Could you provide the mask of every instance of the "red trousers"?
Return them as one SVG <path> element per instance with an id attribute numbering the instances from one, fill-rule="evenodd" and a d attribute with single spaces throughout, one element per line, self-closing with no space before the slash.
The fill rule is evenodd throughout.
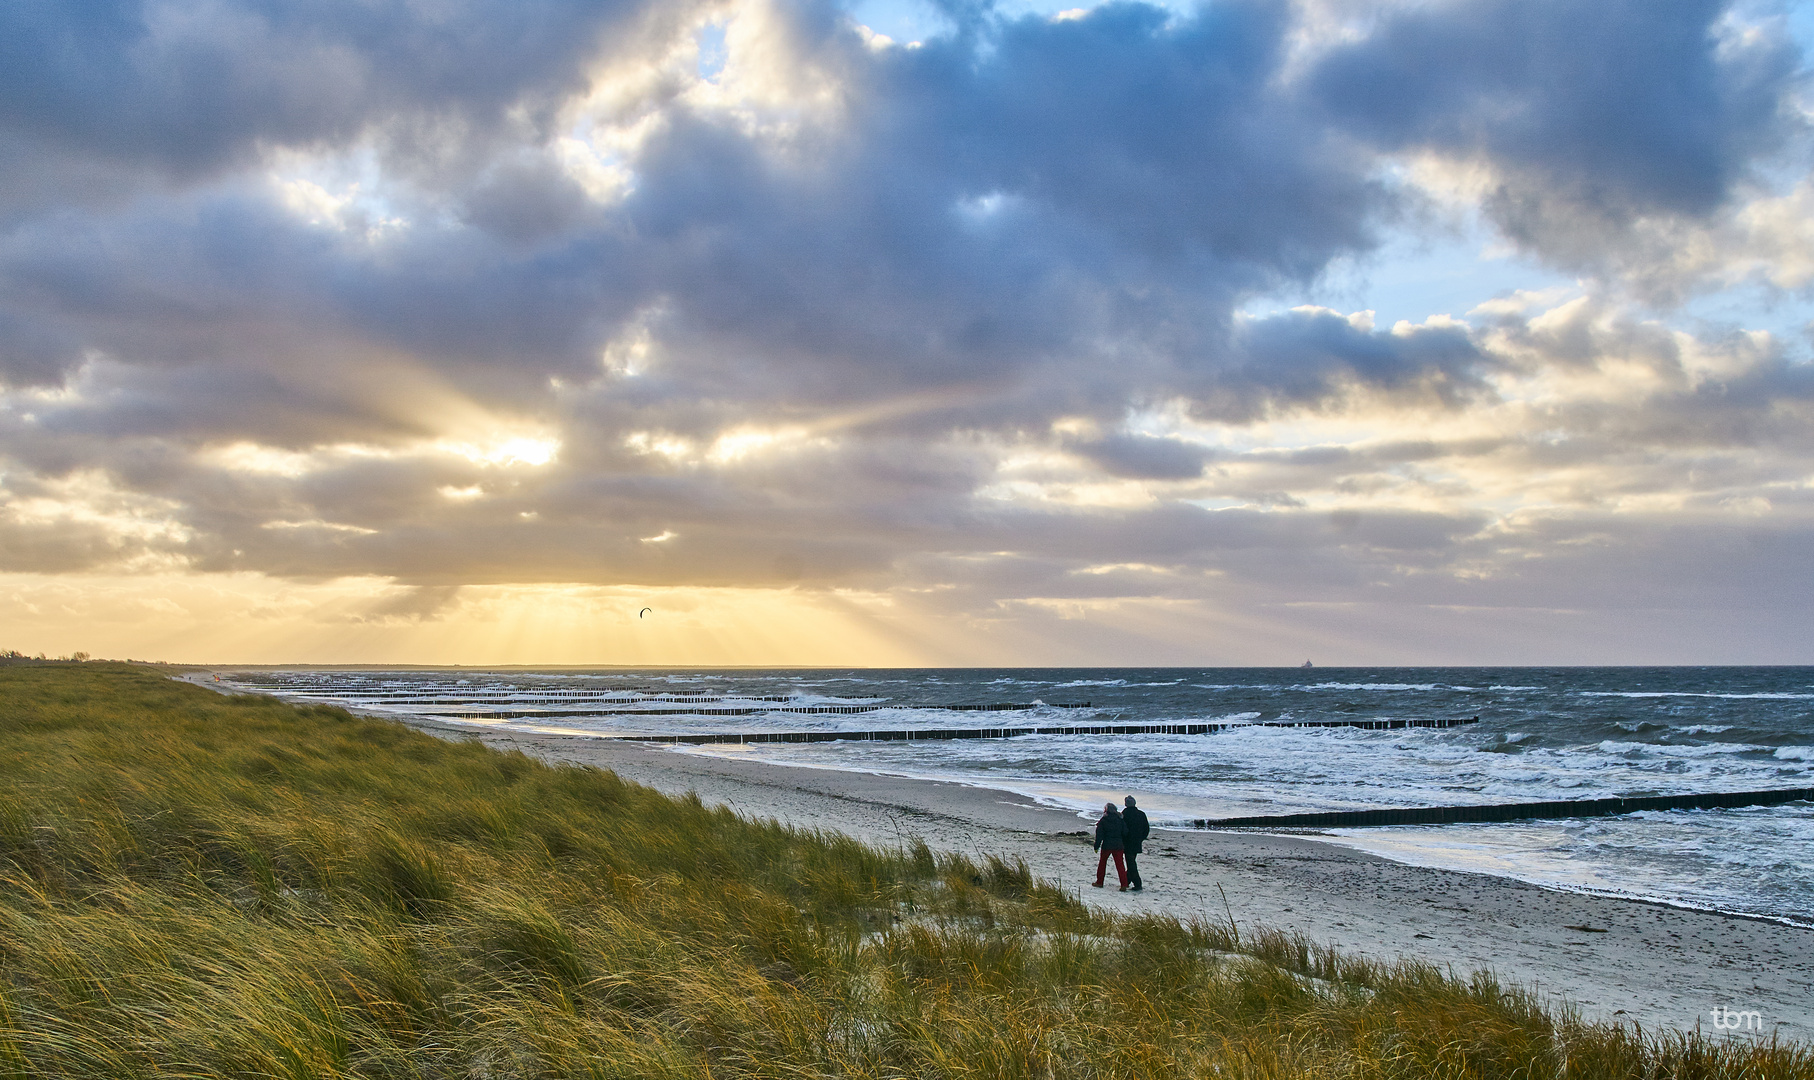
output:
<path id="1" fill-rule="evenodd" d="M 1124 853 L 1122 849 L 1104 849 L 1100 851 L 1096 881 L 1095 884 L 1099 886 L 1103 884 L 1108 860 L 1113 857 L 1114 862 L 1120 886 L 1125 889 L 1128 884 L 1128 876 L 1124 861 Z"/>

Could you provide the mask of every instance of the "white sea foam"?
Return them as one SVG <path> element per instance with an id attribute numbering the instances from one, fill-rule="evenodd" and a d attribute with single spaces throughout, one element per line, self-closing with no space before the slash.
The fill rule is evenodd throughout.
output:
<path id="1" fill-rule="evenodd" d="M 1054 688 L 1107 687 L 1126 687 L 1149 688 L 1177 686 L 1181 680 L 1157 682 L 1133 682 L 1122 679 L 1112 680 L 1073 680 L 1064 682 L 1035 684 L 1050 686 Z"/>
<path id="2" fill-rule="evenodd" d="M 1467 691 L 1473 688 L 1467 687 L 1454 687 L 1438 684 L 1353 683 L 1331 683 L 1303 684 L 1292 689 L 1297 689 L 1317 691 L 1335 690 L 1350 691 L 1359 690 L 1389 692 L 1455 690 Z"/>
<path id="3" fill-rule="evenodd" d="M 1665 758 L 1699 758 L 1725 755 L 1767 752 L 1772 748 L 1747 744 L 1724 743 L 1701 745 L 1675 745 L 1639 742 L 1624 742 L 1608 740 L 1599 744 L 1602 751 L 1614 754 L 1652 755 Z"/>

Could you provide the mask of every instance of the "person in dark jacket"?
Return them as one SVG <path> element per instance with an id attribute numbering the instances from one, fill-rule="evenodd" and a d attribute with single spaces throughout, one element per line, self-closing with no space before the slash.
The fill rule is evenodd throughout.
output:
<path id="1" fill-rule="evenodd" d="M 1107 803 L 1105 807 L 1103 816 L 1096 824 L 1093 848 L 1100 853 L 1094 887 L 1103 887 L 1107 861 L 1113 857 L 1120 885 L 1120 891 L 1127 891 L 1129 886 L 1127 871 L 1124 861 L 1125 839 L 1125 829 L 1122 817 L 1113 803 Z"/>
<path id="2" fill-rule="evenodd" d="M 1143 891 L 1143 885 L 1137 866 L 1137 856 L 1141 853 L 1144 840 L 1150 835 L 1150 827 L 1147 816 L 1137 807 L 1134 797 L 1130 795 L 1125 798 L 1125 809 L 1121 815 L 1123 820 L 1127 877 L 1131 891 Z"/>

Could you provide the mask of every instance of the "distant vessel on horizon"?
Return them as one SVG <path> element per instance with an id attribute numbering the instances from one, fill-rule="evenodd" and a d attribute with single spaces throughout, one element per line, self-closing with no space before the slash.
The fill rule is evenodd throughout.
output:
<path id="1" fill-rule="evenodd" d="M 1312 662 L 1308 659 L 1300 666 L 1303 668 L 1312 668 L 1313 666 Z"/>

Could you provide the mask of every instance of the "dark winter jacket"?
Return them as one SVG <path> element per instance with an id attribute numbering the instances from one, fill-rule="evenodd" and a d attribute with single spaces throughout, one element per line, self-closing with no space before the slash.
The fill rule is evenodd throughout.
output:
<path id="1" fill-rule="evenodd" d="M 1125 850 L 1125 826 L 1121 815 L 1112 809 L 1105 812 L 1103 816 L 1096 824 L 1093 850 Z"/>
<path id="2" fill-rule="evenodd" d="M 1139 854 L 1142 850 L 1142 844 L 1150 833 L 1150 825 L 1144 812 L 1136 806 L 1126 808 L 1121 815 L 1124 824 L 1125 844 L 1128 853 Z"/>

